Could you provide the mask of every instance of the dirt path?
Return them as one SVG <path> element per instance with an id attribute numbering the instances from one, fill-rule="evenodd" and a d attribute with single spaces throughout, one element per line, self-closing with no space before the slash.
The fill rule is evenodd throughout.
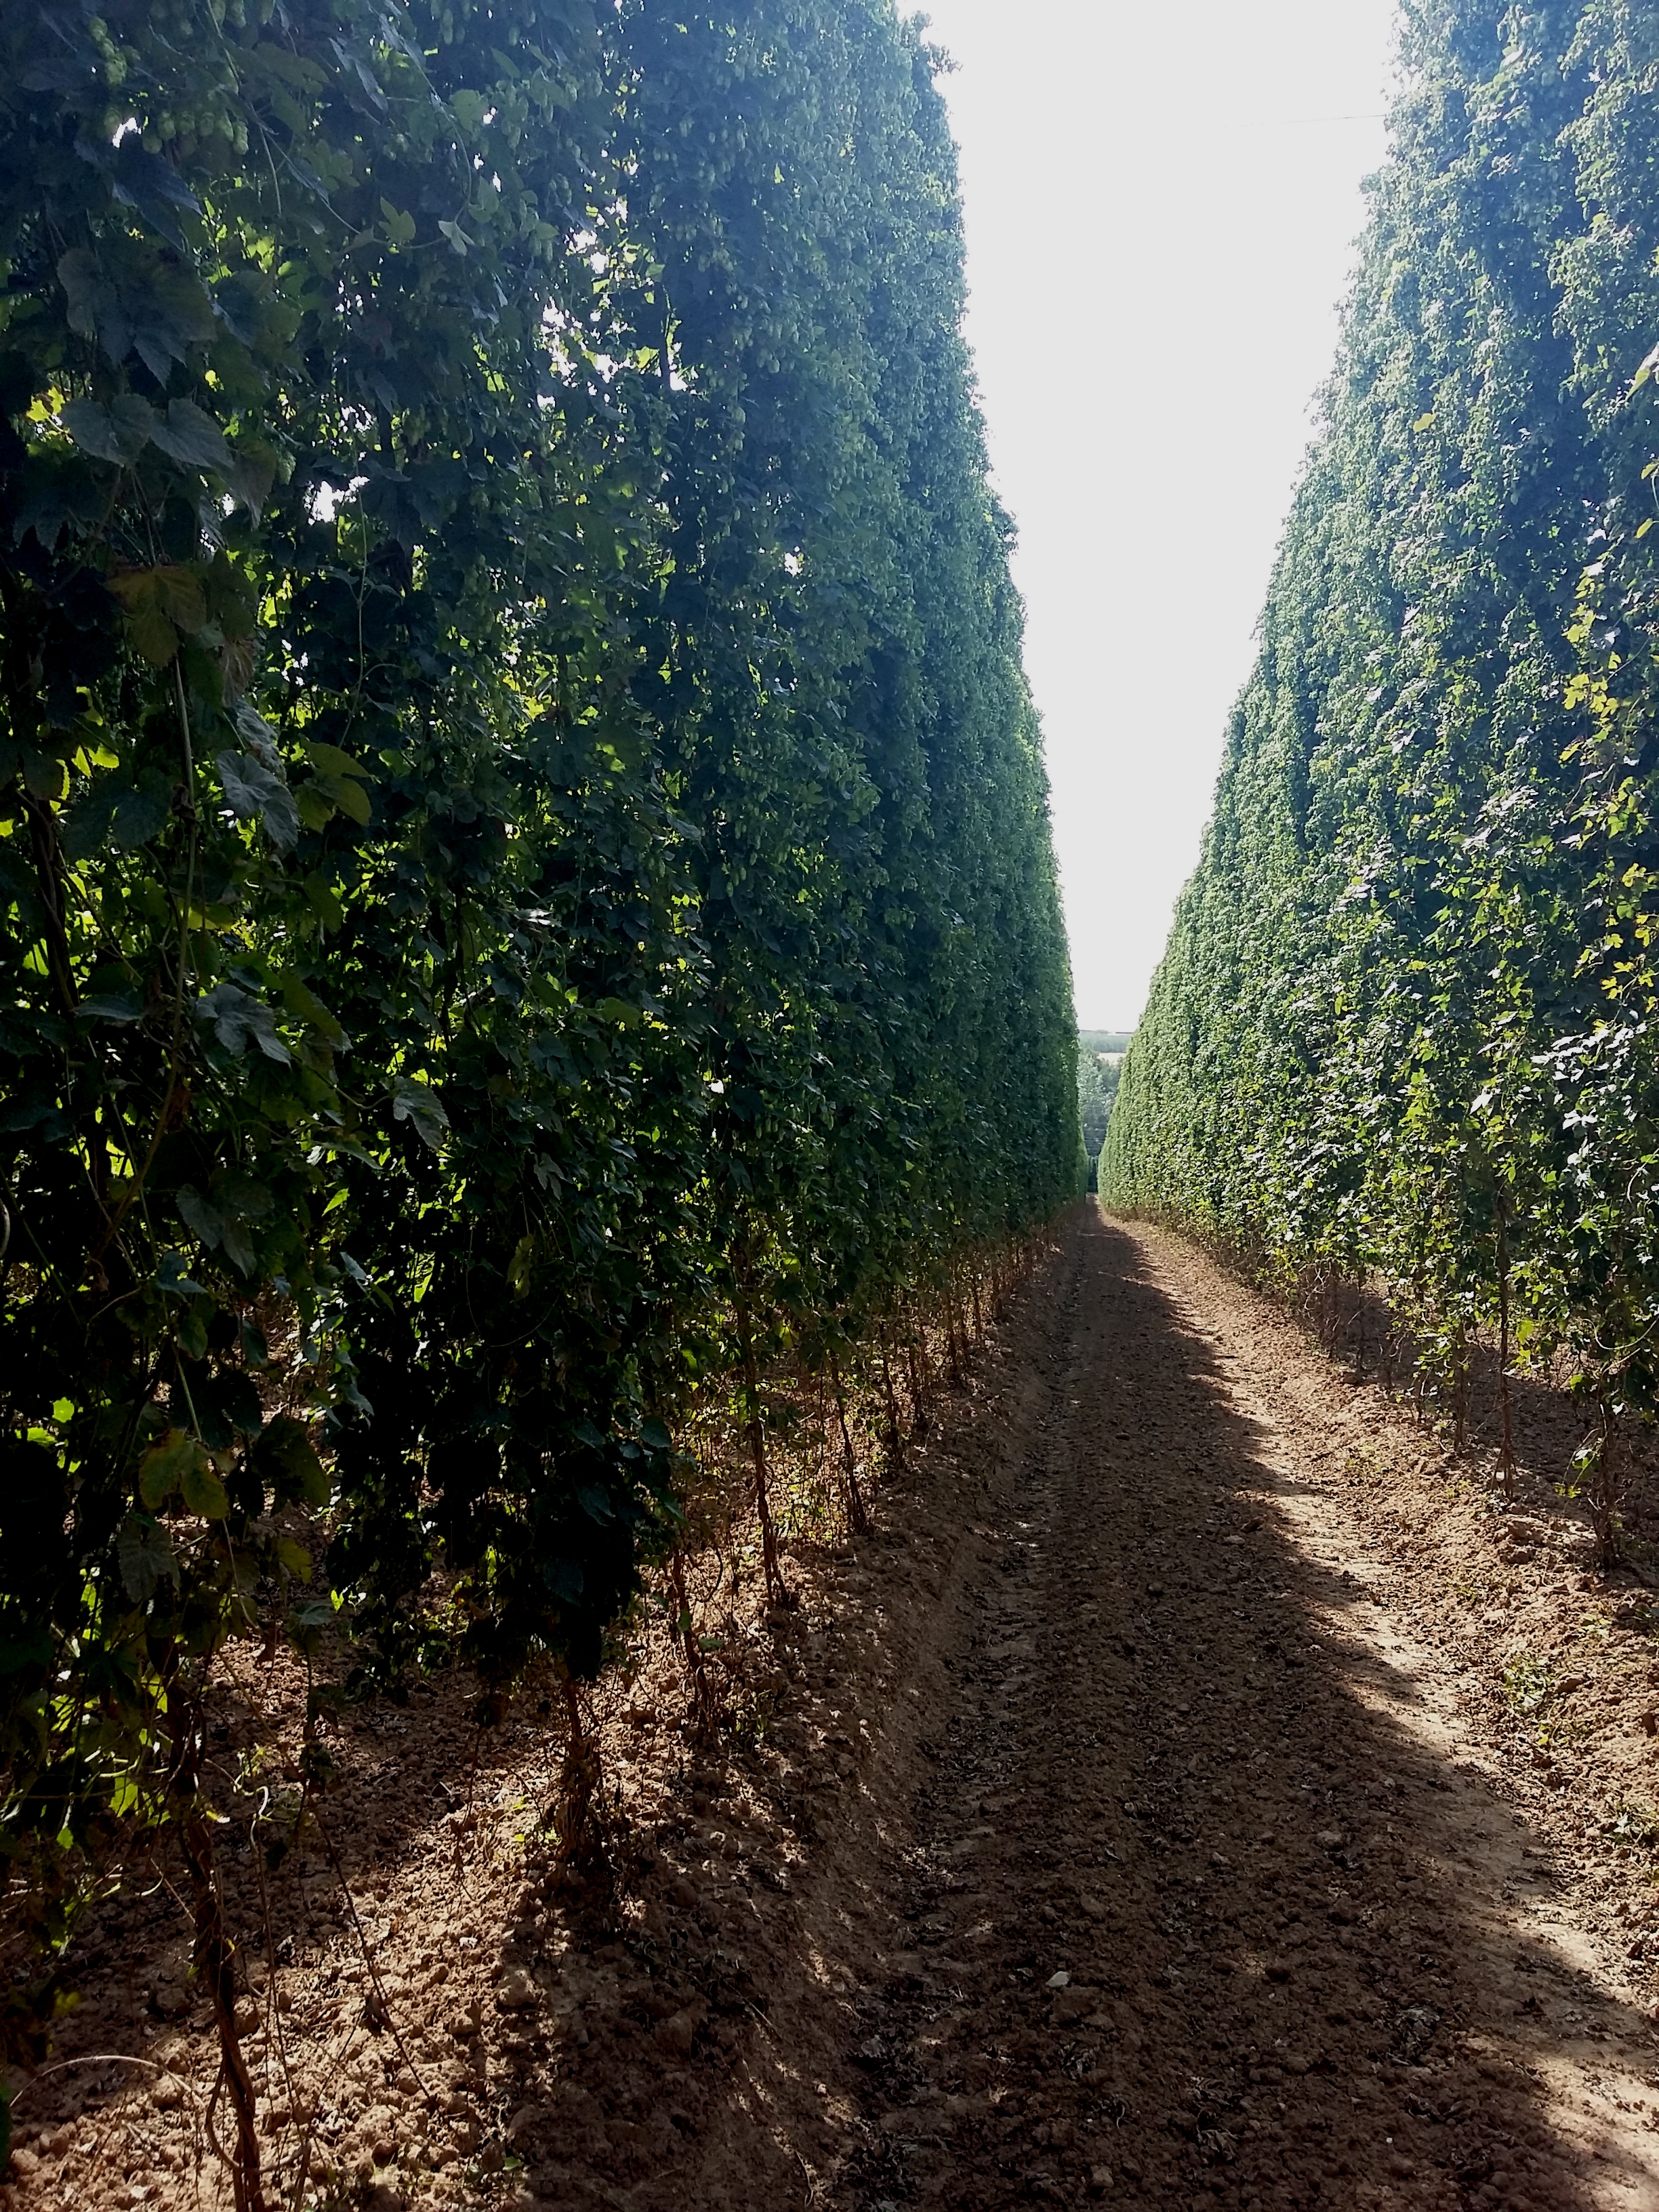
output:
<path id="1" fill-rule="evenodd" d="M 1456 1662 L 1431 1620 L 1376 1602 L 1389 1561 L 1329 1477 L 1356 1419 L 1342 1383 L 1299 1334 L 1180 1241 L 1090 1218 L 1073 1231 L 1007 1345 L 982 1415 L 951 1426 L 916 1486 L 918 1544 L 940 1562 L 927 1630 L 864 1652 L 860 1668 L 914 1693 L 863 1716 L 881 1740 L 813 1856 L 822 1869 L 800 1930 L 813 1984 L 774 2010 L 777 2042 L 753 2080 L 811 2179 L 808 2199 L 851 2209 L 1103 2200 L 1127 2206 L 1656 2206 L 1653 2021 L 1572 1902 L 1534 1907 L 1559 1855 L 1468 1762 Z M 966 1506 L 952 1534 L 939 1502 L 956 1491 Z"/>
<path id="2" fill-rule="evenodd" d="M 631 1838 L 625 1894 L 597 1914 L 526 1844 L 527 1807 L 546 1802 L 557 1745 L 531 1714 L 480 1749 L 460 1685 L 422 1689 L 411 1712 L 341 1721 L 343 1783 L 330 1814 L 357 1911 L 314 1858 L 271 1910 L 290 1933 L 249 2014 L 275 2173 L 295 2174 L 306 2141 L 316 2204 L 441 2212 L 781 2212 L 1101 2203 L 1150 2212 L 1301 2207 L 1659 2209 L 1653 1949 L 1659 1954 L 1659 1826 L 1640 1811 L 1656 1757 L 1656 1612 L 1586 1577 L 1571 1522 L 1508 1518 L 1376 1389 L 1352 1388 L 1294 1327 L 1176 1237 L 1112 1226 L 1081 1209 L 904 1474 L 879 1492 L 877 1533 L 859 1546 L 794 1553 L 798 1607 L 731 1628 L 737 1733 L 700 1750 L 682 1735 L 671 1650 L 605 1723 Z M 205 2212 L 226 2196 L 205 2145 L 213 2044 L 161 1893 L 95 1932 L 105 1976 L 64 2029 L 58 2064 L 25 2086 L 9 2203 Z M 1516 1717 L 1516 1639 L 1543 1690 Z"/>

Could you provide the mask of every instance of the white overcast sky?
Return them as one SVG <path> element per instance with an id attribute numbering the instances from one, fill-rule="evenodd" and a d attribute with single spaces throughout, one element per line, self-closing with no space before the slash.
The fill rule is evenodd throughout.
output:
<path id="1" fill-rule="evenodd" d="M 1381 161 L 1395 39 L 1393 0 L 1188 0 L 1179 8 L 1120 0 L 923 0 L 934 39 L 957 64 L 943 84 L 961 151 L 970 292 L 969 319 L 998 488 L 1020 529 L 1016 575 L 1028 606 L 1027 665 L 1045 727 L 1079 1020 L 1085 1027 L 1128 1027 L 1138 1018 L 1179 889 L 1195 863 L 1231 707 L 1248 672 L 1268 573 L 1312 426 L 1311 403 L 1334 359 L 1340 308 L 1364 212 L 1361 181 Z"/>

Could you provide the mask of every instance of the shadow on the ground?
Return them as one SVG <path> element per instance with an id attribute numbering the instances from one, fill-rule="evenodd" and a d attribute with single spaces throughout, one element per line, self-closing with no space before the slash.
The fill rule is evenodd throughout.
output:
<path id="1" fill-rule="evenodd" d="M 960 1699 L 939 1731 L 951 1750 L 918 1793 L 907 1958 L 873 1991 L 861 2023 L 894 2061 L 866 2090 L 864 2135 L 837 2201 L 985 2208 L 1028 2200 L 1212 2206 L 1589 2207 L 1595 2122 L 1569 2112 L 1552 2079 L 1570 2065 L 1652 2067 L 1652 2025 L 1585 1979 L 1562 1950 L 1520 1929 L 1502 1893 L 1548 1872 L 1541 1841 L 1412 1723 L 1422 1692 L 1408 1671 L 1333 1655 L 1310 1619 L 1314 1604 L 1353 1603 L 1355 1642 L 1369 1639 L 1354 1595 L 1302 1553 L 1262 1495 L 1285 1485 L 1285 1437 L 1273 1449 L 1228 1402 L 1214 1346 L 1183 1324 L 1131 1236 L 1097 1218 L 1078 1224 L 1075 1359 L 1054 1391 L 1054 1428 L 1030 1462 L 957 1675 Z M 1629 2138 L 1604 2130 L 1595 2166 L 1607 2185 L 1651 2185 Z"/>

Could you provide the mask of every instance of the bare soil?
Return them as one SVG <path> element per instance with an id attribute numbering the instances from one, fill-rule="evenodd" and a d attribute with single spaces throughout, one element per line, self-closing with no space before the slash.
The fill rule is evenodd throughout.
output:
<path id="1" fill-rule="evenodd" d="M 793 1610 L 726 1616 L 727 1727 L 712 1747 L 690 1740 L 668 1638 L 602 1720 L 615 1878 L 574 1886 L 536 1841 L 560 1747 L 534 1711 L 481 1740 L 459 1685 L 341 1721 L 342 1789 L 325 1812 L 332 1854 L 299 1853 L 267 1883 L 226 1844 L 228 1907 L 249 1953 L 247 2027 L 264 2100 L 272 2204 L 722 2209 L 1075 2206 L 1658 2208 L 1658 1615 L 1638 1580 L 1589 1574 L 1586 1534 L 1534 1466 L 1516 1510 L 1500 1510 L 1490 1472 L 1326 1359 L 1299 1329 L 1176 1237 L 1109 1222 L 1081 1209 L 877 1504 L 870 1537 L 793 1552 Z M 112 1906 L 89 1940 L 84 2008 L 66 2022 L 52 2067 L 21 2082 L 9 2204 L 211 2206 L 229 2200 L 210 2142 L 215 2056 L 166 1883 Z"/>

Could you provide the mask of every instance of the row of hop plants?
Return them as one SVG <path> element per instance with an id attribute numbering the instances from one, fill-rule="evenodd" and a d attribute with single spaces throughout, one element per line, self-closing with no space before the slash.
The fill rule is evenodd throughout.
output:
<path id="1" fill-rule="evenodd" d="M 964 1258 L 947 1280 L 918 1287 L 885 1316 L 885 1325 L 861 1343 L 794 1346 L 761 1376 L 756 1399 L 743 1387 L 729 1388 L 703 1408 L 686 1432 L 686 1524 L 679 1543 L 651 1577 L 646 1603 L 624 1626 L 669 1637 L 682 1676 L 684 1733 L 692 1742 L 714 1742 L 744 1725 L 744 1686 L 738 1659 L 746 1635 L 788 1618 L 798 1595 L 787 1561 L 793 1554 L 811 1559 L 900 1516 L 913 1459 L 979 1365 L 988 1338 L 1050 1248 L 1040 1232 Z M 595 1826 L 570 1861 L 578 1872 L 584 1859 L 602 1887 L 611 1881 L 602 1828 Z M 572 1700 L 573 1728 L 581 1730 L 580 1691 Z M 896 1484 L 900 1498 L 884 1510 L 884 1493 Z"/>
<path id="2" fill-rule="evenodd" d="M 436 1666 L 470 1667 L 487 1717 L 532 1664 L 593 1680 L 629 1608 L 681 1532 L 685 1440 L 712 1403 L 739 1407 L 769 1583 L 783 1591 L 767 1488 L 769 1378 L 786 1358 L 903 1388 L 900 1316 L 1032 1232 L 1078 1183 L 1074 1042 L 1039 735 L 1020 671 L 1020 615 L 967 374 L 954 163 L 929 51 L 882 0 L 768 0 L 732 13 L 570 0 L 389 8 L 351 0 L 76 0 L 0 21 L 0 1843 L 16 1957 L 3 1998 L 6 2049 L 34 2050 L 87 1904 L 140 1831 L 180 1851 L 224 2057 L 238 2205 L 263 2199 L 202 1771 L 210 1687 L 228 1640 L 286 1636 L 303 1650 L 350 1621 L 352 1697 Z"/>
<path id="3" fill-rule="evenodd" d="M 1476 1366 L 1493 1368 L 1500 1461 L 1513 1479 L 1515 1378 L 1565 1380 L 1583 1407 L 1583 1443 L 1559 1479 L 1586 1507 L 1605 1563 L 1627 1542 L 1628 1487 L 1659 1398 L 1659 1261 L 1653 1205 L 1659 1164 L 1654 710 L 1659 703 L 1654 362 L 1659 322 L 1659 214 L 1651 106 L 1659 66 L 1636 9 L 1606 0 L 1550 9 L 1449 0 L 1408 18 L 1389 157 L 1379 174 L 1322 425 L 1293 507 L 1263 615 L 1261 655 L 1231 722 L 1212 823 L 1130 1054 L 1099 1171 L 1108 1204 L 1189 1224 L 1338 1332 L 1352 1329 L 1368 1297 L 1387 1312 L 1387 1358 L 1405 1387 L 1461 1430 Z"/>
<path id="4" fill-rule="evenodd" d="M 333 2064 L 290 2002 L 289 1957 L 324 1912 L 344 1924 L 360 1954 L 368 2042 L 404 2079 L 412 2138 L 447 2139 L 438 2090 L 375 1933 L 391 1832 L 421 1834 L 422 1853 L 441 1853 L 459 1891 L 489 1883 L 505 1863 L 512 1887 L 611 1937 L 630 1926 L 630 1895 L 655 1822 L 641 1820 L 607 1747 L 643 1726 L 683 1774 L 770 1740 L 797 1603 L 819 1563 L 882 1524 L 902 1523 L 913 1458 L 980 1362 L 985 1340 L 1049 1247 L 1036 1235 L 968 1257 L 952 1279 L 918 1288 L 896 1306 L 878 1337 L 858 1346 L 792 1346 L 760 1377 L 765 1492 L 757 1492 L 750 1401 L 736 1377 L 712 1391 L 684 1427 L 677 1484 L 684 1516 L 671 1549 L 644 1562 L 638 1592 L 611 1626 L 605 1667 L 589 1681 L 546 1652 L 532 1656 L 508 1695 L 496 1685 L 472 1704 L 468 1748 L 447 1769 L 448 1817 L 410 1802 L 407 1778 L 367 1805 L 349 1741 L 374 1720 L 349 1686 L 358 1650 L 354 1621 L 319 1592 L 280 1634 L 275 1612 L 258 1635 L 222 1644 L 203 1692 L 203 1783 L 216 1836 L 215 1883 L 230 1947 L 230 1999 L 265 2197 L 295 2205 L 350 2185 L 355 2176 L 321 2126 Z M 176 1839 L 166 1826 L 132 1822 L 102 1865 L 89 1918 L 94 1942 L 108 1944 L 121 1899 L 164 1892 L 176 1873 Z M 150 2045 L 189 2108 L 197 2165 L 235 2161 L 228 2130 L 229 2069 L 210 2081 L 179 2046 Z M 521 1797 L 524 1765 L 550 1768 L 550 1785 L 501 1822 L 495 1777 L 510 1774 Z M 18 2119 L 30 2119 L 61 2065 L 25 2071 Z M 509 1715 L 534 1716 L 542 1742 L 490 1748 Z M 190 1989 L 164 1979 L 157 1998 L 167 2017 L 196 2009 Z M 94 2082 L 112 2054 L 101 2045 L 66 2062 Z M 465 1710 L 466 1684 L 436 1681 L 441 1707 Z M 441 1573 L 422 1595 L 434 1613 L 453 1593 Z M 307 1541 L 325 1537 L 327 1514 L 306 1516 Z M 331 2008 L 325 2040 L 337 2048 L 342 2022 Z"/>

